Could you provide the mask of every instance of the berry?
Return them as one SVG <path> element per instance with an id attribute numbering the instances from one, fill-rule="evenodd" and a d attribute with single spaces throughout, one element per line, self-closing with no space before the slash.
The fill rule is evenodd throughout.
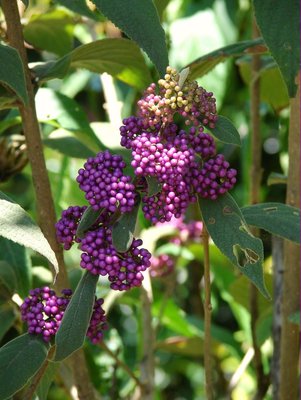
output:
<path id="1" fill-rule="evenodd" d="M 91 318 L 89 326 L 87 332 L 86 336 L 90 339 L 93 344 L 96 344 L 103 340 L 103 331 L 108 329 L 107 320 L 105 315 L 105 311 L 103 310 L 102 305 L 104 302 L 103 298 L 97 299 L 95 297 L 95 301 Z"/>
<path id="2" fill-rule="evenodd" d="M 72 246 L 74 242 L 80 242 L 80 239 L 76 237 L 76 233 L 78 225 L 83 214 L 87 207 L 85 206 L 81 207 L 77 206 L 70 206 L 68 209 L 63 211 L 61 219 L 55 224 L 58 241 L 64 245 L 64 249 L 69 250 Z"/>
<path id="3" fill-rule="evenodd" d="M 150 273 L 151 277 L 158 278 L 164 277 L 168 275 L 173 272 L 175 266 L 175 262 L 174 258 L 166 254 L 160 254 L 158 257 L 152 256 L 151 260 Z"/>

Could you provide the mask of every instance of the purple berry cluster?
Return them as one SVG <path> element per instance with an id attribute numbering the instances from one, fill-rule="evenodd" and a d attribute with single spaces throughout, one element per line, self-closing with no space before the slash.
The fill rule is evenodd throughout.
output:
<path id="1" fill-rule="evenodd" d="M 29 296 L 26 298 L 21 306 L 21 317 L 23 321 L 27 323 L 28 329 L 28 333 L 35 335 L 40 335 L 45 342 L 49 342 L 55 335 L 58 330 L 64 315 L 64 313 L 69 303 L 72 296 L 72 289 L 62 289 L 62 296 L 57 296 L 54 290 L 47 287 L 33 289 L 29 292 Z M 93 344 L 97 343 L 103 339 L 103 330 L 107 329 L 106 318 L 104 310 L 102 309 L 103 299 L 95 299 L 93 311 L 87 333 L 87 338 L 88 336 Z"/>
<path id="2" fill-rule="evenodd" d="M 175 261 L 174 257 L 171 256 L 166 254 L 161 254 L 158 256 L 152 256 L 151 261 L 150 272 L 150 276 L 154 278 L 161 278 L 170 275 L 174 270 L 175 265 Z"/>
<path id="3" fill-rule="evenodd" d="M 90 157 L 79 171 L 77 177 L 77 181 L 81 190 L 85 191 L 85 197 L 94 210 L 106 209 L 108 211 L 114 213 L 118 209 L 122 212 L 130 212 L 135 204 L 135 198 L 136 196 L 135 187 L 131 182 L 131 178 L 123 174 L 123 171 L 126 165 L 121 156 L 117 155 L 112 155 L 107 149 L 106 151 L 98 153 L 96 157 Z"/>
<path id="4" fill-rule="evenodd" d="M 70 206 L 68 209 L 63 211 L 61 219 L 56 223 L 56 229 L 58 241 L 64 245 L 64 250 L 69 250 L 72 246 L 74 242 L 80 243 L 80 239 L 76 237 L 76 231 L 81 218 L 84 212 L 88 208 L 85 206 L 82 207 L 78 206 Z"/>
<path id="5" fill-rule="evenodd" d="M 117 252 L 113 245 L 111 231 L 108 227 L 99 227 L 97 230 L 89 231 L 82 240 L 81 247 L 82 252 L 80 266 L 95 275 L 107 276 L 111 283 L 110 287 L 115 290 L 123 291 L 141 285 L 143 278 L 142 271 L 145 271 L 150 265 L 151 254 L 145 249 L 138 247 L 142 245 L 142 240 L 138 239 L 134 239 L 130 247 L 126 252 L 122 253 Z"/>
<path id="6" fill-rule="evenodd" d="M 64 289 L 60 297 L 56 295 L 54 290 L 52 290 L 48 287 L 34 289 L 29 292 L 29 296 L 25 298 L 24 302 L 21 306 L 21 319 L 28 324 L 28 332 L 31 334 L 41 335 L 45 342 L 49 342 L 55 335 L 59 327 L 66 308 L 70 300 L 72 293 L 71 289 Z"/>

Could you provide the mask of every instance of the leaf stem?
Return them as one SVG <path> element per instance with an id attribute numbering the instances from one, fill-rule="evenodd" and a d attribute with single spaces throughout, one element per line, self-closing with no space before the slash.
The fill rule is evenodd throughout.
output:
<path id="1" fill-rule="evenodd" d="M 204 364 L 205 374 L 206 396 L 206 400 L 213 400 L 212 374 L 211 344 L 211 315 L 212 311 L 211 298 L 210 266 L 209 247 L 209 235 L 204 223 L 203 228 L 202 236 L 204 252 Z"/>

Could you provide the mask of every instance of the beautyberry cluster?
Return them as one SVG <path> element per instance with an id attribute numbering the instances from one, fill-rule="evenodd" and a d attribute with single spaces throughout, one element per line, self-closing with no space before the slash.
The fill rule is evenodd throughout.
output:
<path id="1" fill-rule="evenodd" d="M 175 258 L 167 254 L 161 254 L 158 256 L 152 256 L 151 260 L 150 275 L 151 277 L 156 278 L 161 278 L 167 276 L 173 272 L 175 265 Z"/>
<path id="2" fill-rule="evenodd" d="M 95 302 L 94 304 L 93 311 L 90 322 L 87 332 L 86 336 L 90 339 L 93 344 L 96 344 L 102 341 L 103 337 L 103 331 L 108 329 L 107 321 L 106 319 L 105 312 L 102 307 L 104 301 L 102 298 L 98 299 L 95 298 Z"/>
<path id="3" fill-rule="evenodd" d="M 68 209 L 63 211 L 61 219 L 56 223 L 56 229 L 58 241 L 64 245 L 64 250 L 69 250 L 72 246 L 74 242 L 80 243 L 80 239 L 76 237 L 76 231 L 81 218 L 84 212 L 88 208 L 85 206 L 82 207 L 78 206 L 70 206 Z"/>

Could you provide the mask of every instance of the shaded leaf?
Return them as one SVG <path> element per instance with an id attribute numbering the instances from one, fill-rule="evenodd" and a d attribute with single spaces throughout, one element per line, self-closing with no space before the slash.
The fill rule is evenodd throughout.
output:
<path id="1" fill-rule="evenodd" d="M 6 399 L 22 388 L 39 369 L 46 359 L 48 351 L 47 346 L 42 340 L 33 337 L 28 334 L 24 334 L 9 342 L 0 349 L 0 381 L 5 384 L 0 384 L 0 399 L 2 400 Z"/>
<path id="2" fill-rule="evenodd" d="M 6 304 L 0 305 L 0 342 L 8 330 L 12 327 L 14 323 L 17 318 L 17 314 L 15 311 L 14 307 L 10 304 Z"/>
<path id="3" fill-rule="evenodd" d="M 21 99 L 24 104 L 27 104 L 28 100 L 24 70 L 22 61 L 17 50 L 9 46 L 0 43 L 0 60 L 6 60 L 0 63 L 0 82 L 7 86 Z M 12 100 L 4 96 L 1 102 L 2 104 L 2 109 L 5 103 Z M 6 98 L 6 101 L 3 100 Z"/>
<path id="4" fill-rule="evenodd" d="M 36 393 L 37 394 L 39 399 L 37 400 L 47 400 L 48 396 L 49 389 L 53 381 L 55 376 L 59 370 L 60 366 L 60 363 L 49 362 L 48 366 L 37 388 Z"/>
<path id="5" fill-rule="evenodd" d="M 278 64 L 287 86 L 290 97 L 295 97 L 297 87 L 295 83 L 295 79 L 299 70 L 300 58 L 300 52 L 295 50 L 299 48 L 299 39 L 300 3 L 296 0 L 289 0 L 277 3 L 277 8 L 274 0 L 253 0 L 255 16 L 258 25 L 265 42 L 270 50 L 272 55 Z"/>
<path id="6" fill-rule="evenodd" d="M 28 247 L 39 253 L 48 259 L 55 269 L 56 273 L 58 273 L 58 264 L 54 253 L 40 229 L 26 212 L 17 204 L 7 200 L 7 196 L 0 192 L 0 236 L 10 240 L 23 246 Z"/>
<path id="7" fill-rule="evenodd" d="M 118 0 L 92 0 L 98 9 L 130 38 L 138 43 L 139 46 L 144 50 L 155 65 L 161 75 L 163 76 L 168 65 L 168 56 L 165 38 L 165 33 L 160 23 L 157 11 L 152 1 L 148 0 L 124 0 L 121 2 Z"/>
<path id="8" fill-rule="evenodd" d="M 56 78 L 62 78 L 66 75 L 70 68 L 84 68 L 96 73 L 102 73 L 106 72 L 124 82 L 141 90 L 145 88 L 151 81 L 150 73 L 140 50 L 136 44 L 127 39 L 115 38 L 117 39 L 105 39 L 92 42 L 78 47 L 64 57 L 57 60 L 35 65 L 33 67 L 34 72 L 41 82 Z"/>
<path id="9" fill-rule="evenodd" d="M 230 194 L 228 192 L 214 201 L 207 199 L 199 198 L 199 203 L 204 222 L 209 233 L 215 244 L 226 257 L 245 275 L 253 282 L 265 297 L 270 298 L 265 286 L 262 267 L 263 257 L 263 248 L 262 241 L 252 235 L 237 204 Z"/>
<path id="10" fill-rule="evenodd" d="M 17 286 L 17 282 L 16 275 L 14 269 L 10 264 L 5 261 L 0 260 L 0 282 L 4 285 L 5 285 L 11 294 L 13 294 Z"/>
<path id="11" fill-rule="evenodd" d="M 273 313 L 271 306 L 257 319 L 255 328 L 256 330 L 256 337 L 258 345 L 261 346 L 272 334 Z"/>
<path id="12" fill-rule="evenodd" d="M 60 3 L 60 4 L 74 12 L 79 14 L 95 20 L 99 20 L 99 14 L 95 11 L 94 13 L 93 11 L 89 9 L 85 0 L 56 0 L 56 3 Z"/>
<path id="13" fill-rule="evenodd" d="M 160 20 L 161 22 L 163 18 L 164 9 L 165 10 L 167 6 L 170 1 L 171 0 L 153 0 L 153 2 L 157 10 Z"/>
<path id="14" fill-rule="evenodd" d="M 162 184 L 160 184 L 156 178 L 157 177 L 149 176 L 147 178 L 146 176 L 147 186 L 148 193 L 147 191 L 147 196 L 151 196 L 155 195 L 161 191 L 162 189 Z"/>
<path id="15" fill-rule="evenodd" d="M 141 199 L 139 197 L 132 211 L 127 213 L 124 213 L 121 217 L 117 222 L 117 223 L 113 225 L 112 232 L 112 239 L 113 245 L 117 251 L 122 253 L 127 251 L 130 247 L 132 243 L 134 236 L 134 232 L 135 228 Z"/>
<path id="16" fill-rule="evenodd" d="M 57 332 L 55 339 L 56 347 L 56 351 L 54 359 L 56 361 L 61 361 L 69 356 L 83 345 L 88 328 L 92 313 L 95 297 L 95 292 L 98 279 L 98 275 L 93 275 L 88 272 L 86 272 L 79 283 L 64 314 L 62 322 Z"/>
<path id="17" fill-rule="evenodd" d="M 82 216 L 79 224 L 77 228 L 76 235 L 77 237 L 82 238 L 84 237 L 84 233 L 96 222 L 102 211 L 102 210 L 95 211 L 92 207 L 93 206 L 89 206 L 84 212 Z"/>
<path id="18" fill-rule="evenodd" d="M 272 203 L 266 203 L 258 204 L 242 208 L 241 210 L 247 224 L 263 229 L 273 234 L 295 242 L 300 244 L 300 209 L 281 203 Z"/>
<path id="19" fill-rule="evenodd" d="M 17 278 L 16 280 L 18 293 L 23 297 L 26 297 L 31 287 L 32 277 L 32 272 L 30 260 L 25 247 L 4 238 L 5 237 L 0 237 L 0 250 L 1 258 L 7 262 L 12 267 Z"/>
<path id="20" fill-rule="evenodd" d="M 86 159 L 89 157 L 93 157 L 97 154 L 91 150 L 80 141 L 76 138 L 70 135 L 67 130 L 61 129 L 52 132 L 48 137 L 48 138 L 43 140 L 43 143 L 48 147 L 70 157 L 75 158 L 81 158 Z"/>
<path id="21" fill-rule="evenodd" d="M 29 21 L 24 27 L 24 39 L 36 48 L 51 52 L 60 56 L 64 55 L 72 50 L 73 40 L 73 20 L 69 14 L 62 10 L 53 10 L 55 11 L 34 15 L 33 15 Z"/>
<path id="22" fill-rule="evenodd" d="M 215 124 L 215 128 L 211 128 L 207 125 L 206 127 L 217 139 L 224 143 L 232 144 L 240 146 L 241 144 L 240 136 L 237 130 L 230 120 L 227 118 L 223 116 L 219 115 L 218 118 L 217 122 Z"/>
<path id="23" fill-rule="evenodd" d="M 189 78 L 194 79 L 201 77 L 206 74 L 221 62 L 222 62 L 231 57 L 237 57 L 241 56 L 245 54 L 259 54 L 266 53 L 267 49 L 262 38 L 252 40 L 244 41 L 229 45 L 216 50 L 205 55 L 195 60 L 191 63 L 186 66 L 190 67 L 190 71 Z"/>

